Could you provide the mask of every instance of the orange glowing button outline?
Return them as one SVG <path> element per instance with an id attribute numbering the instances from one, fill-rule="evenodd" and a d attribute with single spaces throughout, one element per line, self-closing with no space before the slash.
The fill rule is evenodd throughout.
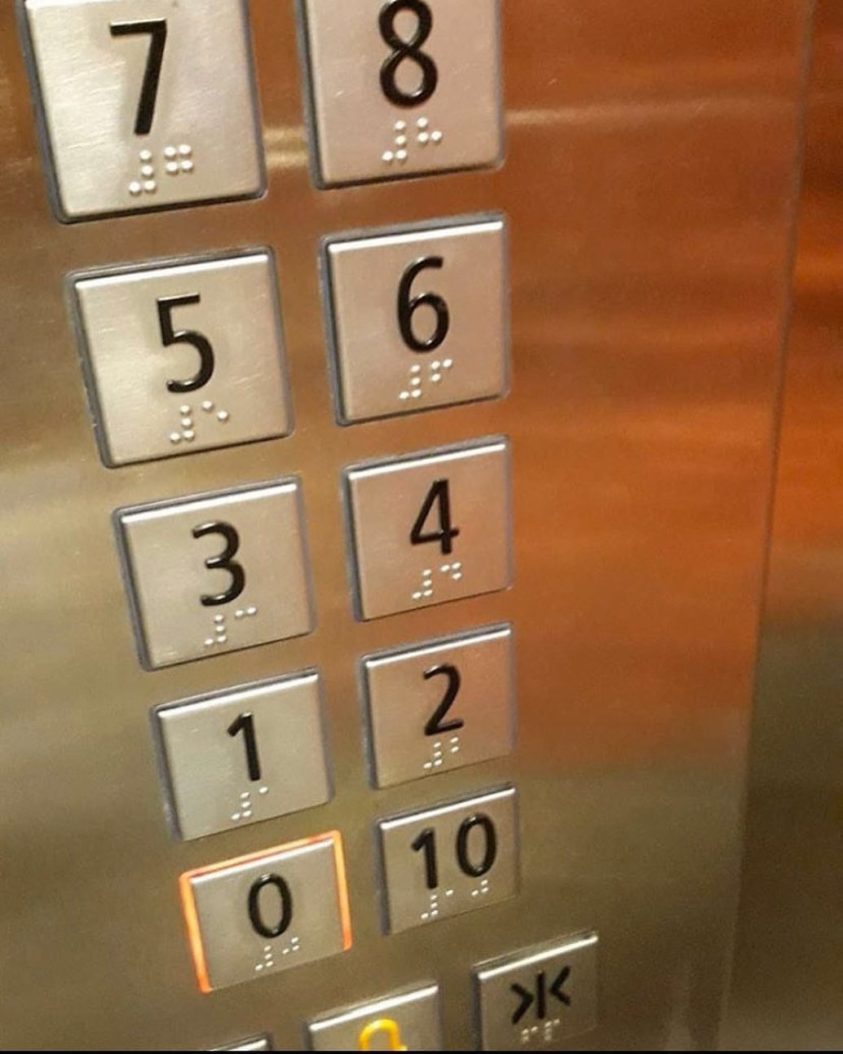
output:
<path id="1" fill-rule="evenodd" d="M 209 981 L 207 965 L 192 882 L 196 878 L 261 860 L 282 853 L 290 852 L 328 842 L 332 843 L 337 884 L 338 902 L 342 934 L 343 952 L 348 951 L 352 945 L 352 932 L 346 870 L 342 834 L 337 829 L 318 835 L 288 843 L 182 873 L 179 878 L 180 898 L 198 985 L 203 993 L 207 994 L 214 990 Z"/>

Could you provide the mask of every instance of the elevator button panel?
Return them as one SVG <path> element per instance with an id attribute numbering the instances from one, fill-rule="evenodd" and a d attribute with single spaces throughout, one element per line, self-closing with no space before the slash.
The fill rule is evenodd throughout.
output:
<path id="1" fill-rule="evenodd" d="M 501 99 L 500 0 L 387 0 L 386 4 L 363 0 L 345 0 L 340 9 L 335 0 L 303 0 L 318 181 L 329 186 L 496 165 L 503 153 Z"/>
<path id="2" fill-rule="evenodd" d="M 496 437 L 469 445 L 419 453 L 409 457 L 354 467 L 345 474 L 355 557 L 357 615 L 366 620 L 507 588 L 511 583 L 510 456 L 508 440 Z"/>
<path id="3" fill-rule="evenodd" d="M 519 880 L 518 835 L 516 792 L 512 786 L 491 792 L 380 821 L 379 828 L 384 884 L 384 913 L 387 932 L 395 933 L 504 901 L 516 894 Z"/>
<path id="4" fill-rule="evenodd" d="M 74 276 L 73 285 L 77 322 L 103 461 L 111 466 L 172 456 L 289 434 L 292 428 L 274 260 L 269 250 L 211 259 L 155 264 L 115 272 Z"/>
<path id="5" fill-rule="evenodd" d="M 326 803 L 332 795 L 326 750 L 318 674 L 307 672 L 277 680 L 156 708 L 155 725 L 166 783 L 168 806 L 174 829 L 181 838 L 193 839 Z"/>
<path id="6" fill-rule="evenodd" d="M 430 984 L 386 996 L 375 1001 L 332 1012 L 319 1017 L 308 1024 L 308 1036 L 310 1049 L 318 1051 L 366 1051 L 391 1050 L 440 1051 L 446 1049 L 443 1040 L 439 991 L 438 985 Z"/>
<path id="7" fill-rule="evenodd" d="M 381 234 L 329 238 L 326 244 L 332 347 L 337 384 L 338 416 L 343 424 L 503 396 L 508 386 L 509 330 L 505 224 L 502 217 L 487 217 L 425 229 L 401 229 Z"/>
<path id="8" fill-rule="evenodd" d="M 239 0 L 103 0 L 24 0 L 28 46 L 50 156 L 53 197 L 60 219 L 72 221 L 125 212 L 260 194 L 263 187 L 263 167 L 245 0 Z"/>
<path id="9" fill-rule="evenodd" d="M 532 1049 L 561 1050 L 571 1037 L 590 1031 L 597 1026 L 597 934 L 591 933 L 551 942 L 480 965 L 474 971 L 481 1049 L 485 1051 Z"/>
<path id="10" fill-rule="evenodd" d="M 373 785 L 384 787 L 437 774 L 509 754 L 514 744 L 516 725 L 512 628 L 502 625 L 462 636 L 368 656 L 363 661 L 363 680 L 369 729 L 369 748 Z"/>
<path id="11" fill-rule="evenodd" d="M 300 485 L 295 478 L 236 490 L 120 510 L 116 517 L 142 662 L 151 669 L 309 633 L 313 625 Z"/>
<path id="12" fill-rule="evenodd" d="M 206 993 L 341 953 L 351 947 L 351 932 L 342 842 L 338 832 L 331 833 L 188 872 L 180 877 L 181 897 L 199 988 Z"/>

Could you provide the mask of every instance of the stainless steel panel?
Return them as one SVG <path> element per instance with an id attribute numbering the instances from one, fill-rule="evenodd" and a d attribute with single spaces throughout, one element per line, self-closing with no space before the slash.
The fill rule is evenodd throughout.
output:
<path id="1" fill-rule="evenodd" d="M 406 413 L 505 395 L 509 371 L 509 300 L 504 219 L 484 219 L 422 230 L 399 230 L 344 239 L 332 237 L 326 247 L 333 352 L 336 362 L 339 418 L 345 423 Z"/>
<path id="2" fill-rule="evenodd" d="M 370 759 L 374 784 L 381 788 L 434 775 L 506 755 L 513 749 L 515 739 L 516 709 L 512 628 L 505 626 L 366 657 L 361 665 L 368 721 Z"/>
<path id="3" fill-rule="evenodd" d="M 246 686 L 207 697 L 167 704 L 155 710 L 155 723 L 166 781 L 168 808 L 176 833 L 184 839 L 196 838 L 323 804 L 332 796 L 322 717 L 318 673 L 311 672 L 272 682 Z"/>
<path id="4" fill-rule="evenodd" d="M 60 217 L 70 220 L 261 193 L 263 179 L 245 2 L 237 0 L 133 0 L 21 0 L 35 67 L 31 85 L 40 95 L 49 153 L 44 153 Z M 140 116 L 148 86 L 154 107 L 144 123 Z M 137 27 L 126 35 L 114 34 L 114 26 Z M 155 22 L 161 31 L 159 44 L 148 25 Z"/>
<path id="5" fill-rule="evenodd" d="M 357 612 L 365 620 L 508 588 L 512 581 L 510 449 L 507 439 L 489 439 L 465 447 L 417 452 L 410 457 L 353 467 L 346 474 L 348 512 L 355 574 Z"/>
<path id="6" fill-rule="evenodd" d="M 332 1051 L 347 1050 L 443 1050 L 439 986 L 431 984 L 413 990 L 395 994 L 361 1005 L 334 1012 L 310 1023 L 308 1029 L 311 1049 Z"/>
<path id="7" fill-rule="evenodd" d="M 292 430 L 274 262 L 269 252 L 255 252 L 212 260 L 163 263 L 102 275 L 80 275 L 73 278 L 80 338 L 87 361 L 97 422 L 97 436 L 105 462 L 114 465 L 177 455 L 259 439 L 281 437 Z"/>
<path id="8" fill-rule="evenodd" d="M 384 4 L 363 0 L 345 0 L 340 10 L 334 0 L 300 0 L 306 27 L 306 38 L 318 179 L 329 185 L 388 179 L 497 164 L 502 154 L 500 36 L 500 0 L 392 0 Z"/>
<path id="9" fill-rule="evenodd" d="M 597 990 L 598 985 L 597 952 L 598 937 L 595 933 L 556 941 L 515 953 L 477 967 L 474 972 L 480 1050 L 565 1049 L 570 1038 L 595 1029 L 598 1021 Z"/>
<path id="10" fill-rule="evenodd" d="M 268 1051 L 273 1049 L 270 1037 L 266 1036 L 260 1036 L 242 1041 L 234 1045 L 216 1048 L 216 1050 L 225 1051 L 240 1051 L 244 1052 L 255 1051 Z"/>
<path id="11" fill-rule="evenodd" d="M 576 1044 L 609 1049 L 710 1047 L 716 1038 L 733 926 L 741 809 L 793 197 L 806 0 L 665 0 L 506 3 L 504 14 L 508 160 L 502 169 L 320 193 L 310 180 L 292 3 L 250 2 L 269 169 L 266 199 L 75 225 L 57 225 L 46 198 L 28 86 L 10 4 L 0 4 L 0 322 L 0 559 L 5 602 L 0 610 L 3 896 L 0 908 L 3 1040 L 11 1047 L 206 1048 L 267 1030 L 281 1049 L 301 1047 L 304 1020 L 430 977 L 441 985 L 447 1046 L 473 1048 L 470 970 L 475 963 L 566 933 L 601 932 L 601 1026 Z M 63 286 L 70 271 L 267 244 L 278 254 L 297 431 L 286 439 L 107 470 L 96 456 Z M 317 255 L 324 234 L 482 212 L 503 210 L 511 227 L 514 386 L 510 398 L 346 428 L 336 427 L 324 341 Z M 148 674 L 137 665 L 110 521 L 114 508 L 295 475 L 304 480 L 318 626 L 312 635 Z M 363 623 L 352 619 L 338 482 L 346 466 L 491 434 L 512 436 L 517 583 L 512 590 Z M 337 797 L 318 809 L 195 842 L 174 844 L 164 826 L 148 722 L 154 705 L 317 666 L 322 673 Z M 368 783 L 356 696 L 358 662 L 364 654 L 509 620 L 518 634 L 519 743 L 512 757 L 377 792 Z M 177 900 L 180 872 L 329 829 L 344 831 L 356 944 L 347 954 L 203 998 L 196 993 Z M 395 937 L 381 936 L 371 825 L 381 817 L 508 781 L 518 784 L 522 822 L 522 892 L 510 901 Z"/>

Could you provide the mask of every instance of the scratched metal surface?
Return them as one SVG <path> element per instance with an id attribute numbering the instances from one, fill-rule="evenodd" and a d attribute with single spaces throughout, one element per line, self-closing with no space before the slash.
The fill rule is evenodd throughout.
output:
<path id="1" fill-rule="evenodd" d="M 447 1042 L 454 1049 L 472 1048 L 469 967 L 478 960 L 591 927 L 600 931 L 600 1028 L 576 1046 L 687 1049 L 715 1041 L 732 940 L 748 727 L 791 218 L 806 0 L 640 0 L 505 2 L 507 162 L 502 170 L 327 192 L 310 183 L 292 2 L 253 0 L 251 11 L 268 167 L 268 194 L 261 200 L 60 227 L 50 213 L 11 2 L 0 5 L 0 549 L 4 602 L 0 610 L 1 1040 L 7 1046 L 206 1048 L 268 1029 L 280 1048 L 300 1048 L 306 1017 L 433 977 L 443 985 Z M 277 251 L 297 425 L 292 438 L 110 471 L 98 459 L 61 284 L 69 270 L 266 243 Z M 342 429 L 333 422 L 316 260 L 325 233 L 501 209 L 511 223 L 514 371 L 509 399 Z M 310 637 L 148 674 L 137 665 L 109 520 L 114 507 L 292 474 L 304 478 L 319 625 Z M 338 479 L 349 462 L 502 433 L 513 438 L 517 577 L 513 591 L 362 624 L 351 618 Z M 317 810 L 184 845 L 169 840 L 147 722 L 152 705 L 313 666 L 323 673 L 337 797 Z M 520 740 L 514 757 L 380 792 L 367 786 L 354 667 L 362 653 L 506 620 L 517 628 Z M 176 893 L 179 872 L 334 827 L 344 831 L 348 850 L 355 946 L 346 956 L 203 997 L 194 986 Z M 380 935 L 372 831 L 376 817 L 511 780 L 521 795 L 524 890 L 515 901 L 394 937 Z"/>

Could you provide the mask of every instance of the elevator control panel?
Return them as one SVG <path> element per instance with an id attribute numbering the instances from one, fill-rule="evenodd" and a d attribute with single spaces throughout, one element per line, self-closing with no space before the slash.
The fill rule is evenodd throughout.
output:
<path id="1" fill-rule="evenodd" d="M 136 490 L 113 508 L 113 569 L 142 668 L 162 686 L 150 719 L 149 750 L 160 778 L 163 830 L 196 849 L 177 886 L 160 892 L 180 906 L 197 988 L 206 995 L 350 952 L 357 906 L 349 898 L 349 867 L 361 868 L 381 923 L 378 941 L 478 912 L 521 896 L 522 828 L 517 777 L 491 780 L 472 769 L 495 758 L 505 767 L 517 746 L 517 619 L 489 623 L 467 614 L 460 631 L 413 637 L 356 655 L 362 775 L 370 813 L 368 861 L 346 831 L 321 829 L 280 845 L 260 825 L 295 814 L 303 825 L 337 794 L 325 697 L 333 690 L 317 659 L 259 681 L 213 681 L 213 657 L 312 635 L 319 619 L 310 546 L 309 495 L 317 481 L 298 470 L 269 478 L 230 478 L 224 487 L 156 493 L 157 473 L 134 475 Z M 312 269 L 320 280 L 325 331 L 324 379 L 337 436 L 391 418 L 391 445 L 366 458 L 349 457 L 335 478 L 336 545 L 344 548 L 350 584 L 346 620 L 361 625 L 507 591 L 513 586 L 513 442 L 495 426 L 494 404 L 510 386 L 509 223 L 503 212 L 484 210 L 360 228 L 338 206 L 313 243 Z M 242 210 L 267 190 L 259 89 L 252 67 L 250 5 L 236 0 L 17 0 L 47 179 L 56 222 L 128 221 L 127 214 L 241 199 Z M 312 444 L 321 438 L 297 412 L 283 318 L 289 298 L 272 244 L 219 244 L 206 254 L 183 256 L 166 244 L 163 224 L 155 255 L 107 261 L 66 274 L 68 312 L 91 416 L 91 449 L 107 472 L 188 455 L 193 465 L 219 448 L 289 440 L 299 426 Z M 500 0 L 298 0 L 301 76 L 314 193 L 330 195 L 335 187 L 499 166 L 503 161 Z M 561 936 L 548 918 L 547 944 L 525 950 L 503 948 L 494 962 L 464 963 L 464 984 L 475 992 L 477 1045 L 484 1049 L 552 1049 L 596 1023 L 596 934 Z M 301 1024 L 303 1041 L 313 1050 L 437 1050 L 449 1047 L 434 956 L 426 976 L 398 991 L 366 990 L 366 979 Z M 441 441 L 435 410 L 486 402 L 489 425 L 455 443 Z M 255 1020 L 216 1049 L 273 1050 L 267 1022 Z M 203 660 L 203 690 L 169 693 L 163 670 Z M 223 860 L 214 839 L 242 828 L 252 851 Z M 383 804 L 382 793 L 398 786 L 406 792 L 400 811 Z M 444 773 L 459 773 L 468 791 L 440 791 Z"/>

